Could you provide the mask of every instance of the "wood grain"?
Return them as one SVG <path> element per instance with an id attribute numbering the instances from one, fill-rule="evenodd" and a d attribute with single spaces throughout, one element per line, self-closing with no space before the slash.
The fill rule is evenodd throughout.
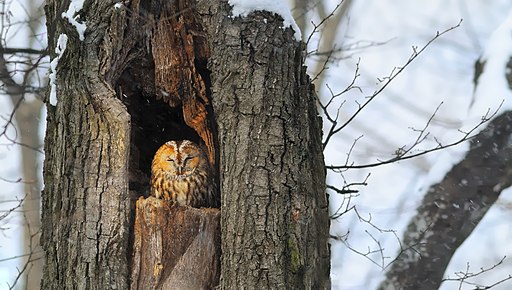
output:
<path id="1" fill-rule="evenodd" d="M 147 199 L 141 198 L 136 202 L 136 217 L 134 229 L 134 240 L 132 278 L 131 289 L 212 289 L 218 284 L 220 272 L 220 213 L 218 209 L 203 208 L 199 209 L 179 206 L 172 206 L 166 201 L 151 197 Z"/>

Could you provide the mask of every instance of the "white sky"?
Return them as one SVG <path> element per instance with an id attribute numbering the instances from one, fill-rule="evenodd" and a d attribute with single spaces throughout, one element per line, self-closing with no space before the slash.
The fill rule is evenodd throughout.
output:
<path id="1" fill-rule="evenodd" d="M 355 1 L 339 37 L 339 44 L 360 41 L 388 42 L 386 44 L 350 53 L 352 56 L 327 70 L 329 86 L 336 92 L 343 89 L 352 76 L 355 63 L 360 57 L 361 73 L 358 83 L 364 94 L 353 92 L 346 95 L 347 104 L 342 112 L 348 117 L 354 109 L 354 100 L 361 100 L 376 89 L 377 78 L 385 76 L 396 66 L 401 66 L 410 55 L 412 46 L 422 46 L 436 33 L 456 24 L 463 18 L 462 26 L 438 40 L 399 77 L 368 108 L 326 151 L 326 164 L 342 160 L 355 138 L 364 135 L 351 156 L 356 163 L 366 163 L 391 156 L 395 149 L 414 140 L 416 136 L 408 127 L 421 128 L 440 103 L 444 102 L 435 119 L 431 132 L 443 140 L 450 140 L 456 137 L 455 130 L 465 122 L 467 117 L 482 114 L 497 101 L 490 96 L 509 96 L 510 92 L 503 91 L 502 72 L 494 65 L 490 75 L 484 76 L 490 81 L 477 90 L 475 105 L 469 111 L 474 89 L 472 83 L 474 62 L 484 52 L 493 32 L 505 19 L 512 6 L 509 0 L 416 0 L 398 0 L 392 1 L 361 0 Z M 358 182 L 371 172 L 367 187 L 361 188 L 360 196 L 353 200 L 362 215 L 368 216 L 371 212 L 373 222 L 382 228 L 402 231 L 421 200 L 422 193 L 430 181 L 441 178 L 442 174 L 463 150 L 461 147 L 396 164 L 369 170 L 355 170 L 345 173 L 348 182 Z M 472 235 L 456 254 L 447 272 L 452 278 L 455 271 L 465 271 L 468 262 L 474 272 L 493 265 L 505 255 L 512 256 L 512 192 L 507 191 L 487 215 Z M 383 275 L 381 270 L 366 259 L 349 250 L 343 244 L 334 244 L 332 248 L 332 289 L 355 290 L 375 289 Z M 369 231 L 382 242 L 388 256 L 393 256 L 398 246 L 393 235 L 379 233 L 357 220 L 354 215 L 347 215 L 332 223 L 332 233 L 345 233 L 350 230 L 350 245 L 362 251 L 376 247 L 365 231 Z M 9 142 L 0 137 L 0 178 L 15 179 L 20 177 L 18 165 L 19 147 L 5 145 Z M 0 233 L 0 259 L 14 255 L 19 250 L 15 238 L 20 226 L 14 218 L 0 223 L 0 227 L 8 227 Z M 230 3 L 239 5 L 235 15 L 242 15 L 264 3 L 283 16 L 286 27 L 295 25 L 285 7 L 284 1 L 252 1 L 230 0 Z M 11 206 L 1 201 L 21 197 L 21 186 L 0 180 L 0 209 Z M 496 281 L 512 273 L 512 261 L 506 260 L 503 266 L 473 280 L 484 283 Z M 512 39 L 498 35 L 490 48 L 493 55 L 510 51 Z M 12 263 L 0 261 L 0 290 L 7 289 L 4 281 L 16 273 Z M 8 98 L 0 98 L 0 117 L 7 117 L 11 110 Z M 331 194 L 331 208 L 343 200 Z M 510 282 L 492 289 L 503 290 L 512 288 Z M 337 184 L 339 177 L 329 176 L 328 183 Z M 442 289 L 457 289 L 459 285 L 447 284 Z M 321 86 L 320 91 L 324 94 L 328 91 Z M 465 286 L 461 289 L 471 289 L 475 287 Z M 333 6 L 336 1 L 326 1 Z"/>

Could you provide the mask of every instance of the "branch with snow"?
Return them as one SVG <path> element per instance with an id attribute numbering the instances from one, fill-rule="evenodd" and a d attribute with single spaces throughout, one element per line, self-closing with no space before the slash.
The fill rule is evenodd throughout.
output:
<path id="1" fill-rule="evenodd" d="M 486 108 L 500 104 L 495 114 L 490 118 L 487 126 L 472 139 L 469 149 L 453 167 L 446 166 L 446 171 L 437 183 L 430 185 L 416 214 L 409 224 L 403 239 L 405 245 L 418 244 L 423 245 L 402 255 L 392 266 L 379 289 L 425 287 L 431 289 L 437 289 L 443 281 L 455 281 L 451 278 L 443 279 L 444 272 L 454 253 L 473 231 L 504 190 L 512 186 L 512 164 L 511 160 L 512 146 L 510 141 L 512 137 L 512 110 L 511 101 L 512 93 L 510 87 L 512 81 L 507 77 L 511 67 L 512 47 L 512 11 L 508 18 L 492 36 L 483 59 L 485 63 L 484 70 L 479 77 L 472 106 L 466 126 L 472 126 L 472 118 L 477 118 Z M 494 269 L 497 265 L 474 274 L 467 270 L 458 274 L 460 285 L 468 283 L 468 279 Z M 509 280 L 509 276 L 484 289 L 488 289 Z M 426 228 L 426 224 L 428 227 L 424 234 L 417 234 Z M 447 160 L 440 160 L 439 163 L 447 163 Z M 471 284 L 482 290 L 479 285 Z"/>
<path id="2" fill-rule="evenodd" d="M 429 289 L 437 289 L 441 283 L 444 272 L 453 255 L 458 248 L 471 233 L 504 189 L 512 185 L 512 163 L 510 159 L 512 149 L 512 145 L 509 141 L 512 136 L 512 127 L 509 125 L 512 119 L 512 110 L 498 116 L 488 123 L 485 129 L 471 140 L 471 147 L 462 161 L 452 167 L 440 182 L 430 187 L 417 211 L 416 215 L 409 224 L 402 240 L 406 249 L 413 245 L 419 245 L 410 250 L 403 253 L 393 264 L 387 276 L 380 289 L 402 289 L 414 289 L 422 285 Z"/>

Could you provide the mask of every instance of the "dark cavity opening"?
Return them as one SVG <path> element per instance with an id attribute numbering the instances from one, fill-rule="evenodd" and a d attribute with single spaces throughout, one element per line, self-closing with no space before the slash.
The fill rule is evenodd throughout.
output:
<path id="1" fill-rule="evenodd" d="M 130 173 L 130 191 L 135 199 L 141 196 L 147 197 L 149 193 L 149 181 L 151 174 L 151 164 L 154 154 L 161 145 L 170 140 L 177 140 L 188 139 L 198 143 L 200 138 L 194 130 L 185 124 L 181 105 L 172 107 L 162 100 L 157 99 L 157 95 L 155 91 L 154 72 L 154 63 L 151 55 L 132 60 L 118 79 L 118 95 L 126 106 L 131 118 L 131 143 L 129 167 Z"/>

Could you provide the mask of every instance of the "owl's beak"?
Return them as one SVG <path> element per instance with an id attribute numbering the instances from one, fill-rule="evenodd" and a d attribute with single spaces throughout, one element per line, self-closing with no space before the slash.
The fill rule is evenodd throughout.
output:
<path id="1" fill-rule="evenodd" d="M 183 169 L 183 167 L 182 166 L 178 166 L 178 175 L 182 175 Z"/>

